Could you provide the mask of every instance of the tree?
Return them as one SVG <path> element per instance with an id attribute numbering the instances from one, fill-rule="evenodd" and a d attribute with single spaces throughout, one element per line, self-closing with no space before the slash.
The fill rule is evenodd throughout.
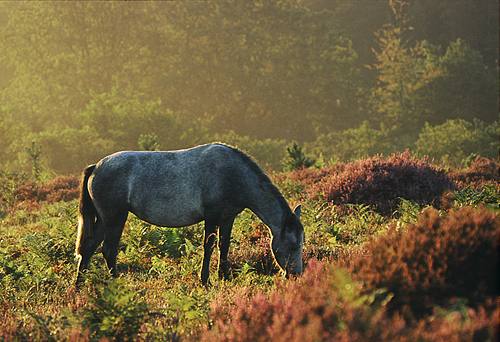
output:
<path id="1" fill-rule="evenodd" d="M 397 1 L 391 1 L 391 8 L 394 14 L 394 23 L 385 25 L 376 35 L 379 49 L 374 51 L 376 58 L 376 62 L 372 67 L 377 73 L 376 85 L 372 92 L 372 101 L 376 114 L 375 120 L 398 135 L 418 132 L 419 126 L 423 124 L 422 118 L 428 117 L 429 109 L 421 105 L 425 100 L 426 93 L 421 91 L 443 72 L 435 64 L 435 56 L 433 47 L 425 42 L 417 42 L 413 47 L 409 47 L 408 41 L 405 37 L 409 29 L 406 11 L 407 2 L 403 0 Z"/>
<path id="2" fill-rule="evenodd" d="M 287 155 L 283 161 L 283 167 L 285 171 L 290 171 L 313 166 L 315 164 L 315 160 L 305 155 L 301 147 L 294 141 L 291 145 L 286 148 Z"/>
<path id="3" fill-rule="evenodd" d="M 468 43 L 461 39 L 457 39 L 449 44 L 444 54 L 436 59 L 437 66 L 440 70 L 439 76 L 432 81 L 425 90 L 428 101 L 425 105 L 430 109 L 430 115 L 424 119 L 434 124 L 439 124 L 449 119 L 458 118 L 470 121 L 476 118 L 490 123 L 498 119 L 498 84 L 497 73 L 493 73 L 489 67 L 484 63 L 482 55 L 476 50 L 472 49 Z"/>

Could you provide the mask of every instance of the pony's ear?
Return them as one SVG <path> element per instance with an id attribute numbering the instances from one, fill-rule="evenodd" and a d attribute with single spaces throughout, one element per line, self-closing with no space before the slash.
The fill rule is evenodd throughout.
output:
<path id="1" fill-rule="evenodd" d="M 294 210 L 294 214 L 300 219 L 301 213 L 301 206 L 300 204 L 296 206 Z"/>

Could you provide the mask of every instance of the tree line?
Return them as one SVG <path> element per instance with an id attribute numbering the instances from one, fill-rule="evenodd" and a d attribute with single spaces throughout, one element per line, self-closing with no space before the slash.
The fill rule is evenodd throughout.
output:
<path id="1" fill-rule="evenodd" d="M 325 160 L 344 160 L 374 153 L 385 153 L 409 147 L 421 153 L 435 151 L 437 146 L 428 146 L 433 137 L 449 131 L 454 139 L 450 146 L 464 146 L 457 152 L 445 150 L 435 158 L 461 159 L 477 152 L 492 156 L 497 153 L 498 121 L 498 3 L 493 0 L 468 0 L 435 2 L 430 0 L 348 1 L 337 0 L 227 1 L 205 2 L 9 2 L 0 4 L 0 137 L 3 147 L 0 153 L 0 163 L 7 169 L 30 169 L 34 161 L 29 149 L 38 148 L 45 169 L 57 172 L 76 172 L 86 164 L 116 150 L 145 148 L 174 149 L 214 140 L 221 140 L 241 146 L 270 167 L 278 168 L 289 144 L 294 140 Z"/>

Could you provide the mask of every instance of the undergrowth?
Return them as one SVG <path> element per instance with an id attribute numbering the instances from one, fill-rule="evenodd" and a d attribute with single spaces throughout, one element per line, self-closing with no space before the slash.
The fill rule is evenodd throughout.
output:
<path id="1" fill-rule="evenodd" d="M 251 211 L 244 211 L 235 222 L 230 248 L 231 278 L 226 281 L 217 279 L 217 251 L 212 255 L 210 288 L 201 287 L 199 279 L 202 256 L 203 225 L 199 224 L 184 228 L 163 228 L 147 224 L 130 214 L 121 242 L 118 257 L 119 279 L 113 279 L 106 268 L 101 249 L 96 250 L 80 293 L 73 290 L 75 272 L 74 249 L 77 220 L 77 183 L 74 177 L 61 177 L 43 184 L 27 183 L 25 178 L 4 175 L 0 222 L 0 340 L 165 340 L 315 340 L 366 341 L 493 340 L 499 320 L 497 284 L 499 190 L 491 181 L 495 171 L 492 162 L 476 161 L 466 170 L 444 171 L 404 153 L 387 158 L 380 157 L 318 169 L 305 169 L 273 175 L 273 179 L 291 205 L 302 203 L 302 221 L 305 231 L 304 257 L 306 272 L 301 278 L 285 280 L 277 270 L 269 246 L 269 229 Z"/>

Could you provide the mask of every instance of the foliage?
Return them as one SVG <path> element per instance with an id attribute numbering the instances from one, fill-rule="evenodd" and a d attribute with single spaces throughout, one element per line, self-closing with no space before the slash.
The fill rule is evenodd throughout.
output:
<path id="1" fill-rule="evenodd" d="M 309 144 L 309 148 L 318 155 L 329 156 L 332 160 L 341 161 L 347 161 L 366 157 L 377 154 L 386 154 L 391 152 L 388 135 L 386 131 L 371 128 L 368 122 L 364 121 L 359 127 L 347 129 L 342 131 L 332 132 L 318 136 L 316 140 Z"/>
<path id="2" fill-rule="evenodd" d="M 152 133 L 153 134 L 141 134 L 138 139 L 138 146 L 140 150 L 151 151 L 158 151 L 160 150 L 160 146 L 158 137 L 156 134 Z"/>
<path id="3" fill-rule="evenodd" d="M 498 90 L 498 80 L 489 72 L 481 54 L 461 39 L 451 41 L 443 54 L 440 46 L 435 46 L 424 40 L 412 42 L 409 38 L 414 27 L 410 26 L 411 20 L 408 16 L 409 1 L 395 1 L 390 3 L 394 14 L 394 22 L 386 25 L 376 33 L 378 48 L 375 52 L 376 61 L 371 67 L 377 71 L 376 86 L 372 88 L 372 103 L 376 112 L 375 122 L 381 123 L 381 127 L 388 128 L 395 147 L 399 149 L 412 143 L 424 123 L 441 124 L 448 119 L 459 118 L 471 121 L 476 118 L 488 122 L 498 119 L 494 92 Z"/>
<path id="4" fill-rule="evenodd" d="M 298 169 L 307 168 L 312 166 L 315 164 L 315 160 L 305 155 L 302 149 L 295 141 L 291 145 L 287 146 L 286 150 L 287 154 L 282 163 L 284 171 L 290 171 Z"/>
<path id="5" fill-rule="evenodd" d="M 251 294 L 243 290 L 236 294 L 233 304 L 228 304 L 227 299 L 213 302 L 211 313 L 213 324 L 202 336 L 204 341 L 297 341 L 301 340 L 378 341 L 413 341 L 417 340 L 438 341 L 445 339 L 464 341 L 474 338 L 485 340 L 494 339 L 499 310 L 498 306 L 487 305 L 476 310 L 464 309 L 461 313 L 459 308 L 441 311 L 440 313 L 411 324 L 398 315 L 389 316 L 385 307 L 392 296 L 383 290 L 366 291 L 357 283 L 351 280 L 343 270 L 335 269 L 327 263 L 311 262 L 305 274 L 299 279 L 285 283 L 281 283 L 269 294 L 259 292 Z"/>
<path id="6" fill-rule="evenodd" d="M 338 242 L 345 245 L 360 244 L 384 229 L 384 218 L 379 214 L 371 209 L 370 206 L 363 204 L 348 204 L 344 206 L 331 206 L 327 205 L 320 213 L 321 217 L 329 222 L 329 231 L 334 239 Z"/>
<path id="7" fill-rule="evenodd" d="M 405 36 L 409 29 L 407 13 L 408 1 L 391 1 L 391 6 L 394 16 L 394 23 L 386 25 L 376 33 L 377 42 L 379 47 L 375 52 L 376 62 L 372 67 L 377 71 L 377 85 L 372 92 L 372 101 L 378 119 L 390 130 L 397 130 L 406 134 L 410 133 L 410 127 L 414 128 L 418 123 L 418 117 L 427 115 L 426 108 L 420 106 L 422 99 L 421 91 L 441 72 L 432 61 L 432 48 L 424 42 L 416 42 L 413 47 L 408 47 L 409 44 Z"/>
<path id="8" fill-rule="evenodd" d="M 468 206 L 478 206 L 483 205 L 488 206 L 494 209 L 500 209 L 500 189 L 499 189 L 493 185 L 488 185 L 481 188 L 477 188 L 467 187 L 460 189 L 456 191 L 452 194 L 452 198 L 454 205 L 459 207 Z"/>
<path id="9" fill-rule="evenodd" d="M 28 177 L 26 174 L 17 172 L 15 173 L 0 171 L 0 218 L 15 204 L 17 200 L 16 191 L 19 185 L 27 181 Z"/>
<path id="10" fill-rule="evenodd" d="M 371 242 L 365 247 L 367 256 L 361 256 L 348 262 L 355 279 L 361 280 L 370 288 L 385 288 L 394 295 L 389 304 L 391 309 L 403 310 L 408 308 L 415 316 L 430 312 L 433 306 L 447 304 L 455 297 L 466 298 L 469 305 L 477 305 L 489 297 L 495 296 L 497 290 L 498 246 L 500 234 L 500 221 L 495 214 L 484 209 L 476 209 L 465 207 L 458 210 L 453 210 L 444 216 L 440 216 L 437 210 L 428 209 L 419 218 L 417 223 L 409 225 L 405 230 L 392 229 Z"/>
<path id="11" fill-rule="evenodd" d="M 3 51 L 0 75 L 0 138 L 4 144 L 0 160 L 9 170 L 20 169 L 26 172 L 32 168 L 24 149 L 34 140 L 39 141 L 42 153 L 40 162 L 44 170 L 60 173 L 75 172 L 117 150 L 136 149 L 140 134 L 155 134 L 162 149 L 175 149 L 213 140 L 221 140 L 247 148 L 259 161 L 280 170 L 284 151 L 278 151 L 293 141 L 313 150 L 317 158 L 346 161 L 379 153 L 385 154 L 412 146 L 425 122 L 438 126 L 448 119 L 481 120 L 490 123 L 496 119 L 498 84 L 495 73 L 498 50 L 490 48 L 499 37 L 489 31 L 498 21 L 490 0 L 474 5 L 467 0 L 445 6 L 425 0 L 416 5 L 408 1 L 370 4 L 335 1 L 305 1 L 287 0 L 278 2 L 205 2 L 83 3 L 27 2 L 0 5 L 0 47 Z M 455 35 L 436 18 L 447 19 L 462 35 Z M 424 24 L 428 15 L 436 29 L 432 34 Z M 459 23 L 467 21 L 478 32 L 468 32 Z M 490 18 L 473 24 L 469 12 L 476 18 Z M 473 153 L 483 153 L 481 145 Z"/>
<path id="12" fill-rule="evenodd" d="M 98 131 L 86 124 L 85 126 L 76 128 L 68 127 L 52 127 L 37 134 L 44 152 L 44 159 L 50 169 L 60 173 L 70 173 L 81 172 L 86 165 L 94 163 L 106 155 L 115 152 L 118 147 L 117 143 L 112 140 L 110 136 L 101 136 Z"/>
<path id="13" fill-rule="evenodd" d="M 256 159 L 257 162 L 263 166 L 275 169 L 280 169 L 281 165 L 280 163 L 284 156 L 286 141 L 279 139 L 264 139 L 260 140 L 247 136 L 238 135 L 233 130 L 225 133 L 215 135 L 215 140 L 226 143 L 241 149 Z"/>
<path id="14" fill-rule="evenodd" d="M 409 199 L 421 205 L 430 204 L 439 204 L 439 199 L 444 191 L 453 188 L 453 184 L 447 175 L 442 171 L 429 164 L 426 160 L 421 160 L 416 158 L 408 151 L 392 155 L 386 158 L 378 156 L 346 164 L 340 172 L 329 174 L 309 190 L 310 196 L 321 196 L 329 202 L 336 204 L 368 204 L 381 213 L 390 215 L 396 208 L 400 198 Z"/>
<path id="15" fill-rule="evenodd" d="M 262 138 L 283 136 L 296 137 L 311 136 L 315 126 L 321 126 L 321 120 L 328 119 L 345 127 L 347 118 L 358 116 L 357 98 L 349 95 L 360 86 L 359 66 L 354 65 L 357 57 L 350 40 L 337 33 L 331 13 L 311 10 L 295 0 L 276 3 L 145 3 L 135 6 L 124 4 L 66 4 L 61 6 L 51 3 L 5 6 L 6 18 L 2 26 L 2 50 L 6 51 L 3 61 L 8 71 L 2 96 L 14 111 L 36 132 L 47 128 L 47 122 L 65 124 L 74 129 L 80 119 L 79 113 L 97 96 L 119 89 L 138 94 L 149 100 L 162 99 L 162 110 L 170 109 L 189 122 L 209 115 L 219 127 L 218 132 L 234 128 L 238 133 Z M 95 115 L 112 116 L 111 112 L 102 112 Z M 298 120 L 286 120 L 292 113 Z M 337 116 L 326 115 L 333 109 Z M 334 93 L 334 99 L 325 95 Z"/>
<path id="16" fill-rule="evenodd" d="M 233 245 L 231 255 L 232 268 L 241 272 L 247 272 L 251 270 L 261 274 L 273 274 L 277 272 L 278 268 L 274 261 L 270 246 L 270 234 L 268 230 L 263 224 L 251 223 L 249 221 L 250 227 L 246 227 L 246 234 L 242 238 L 242 239 Z"/>
<path id="17" fill-rule="evenodd" d="M 495 98 L 498 92 L 498 80 L 485 63 L 482 54 L 470 46 L 475 42 L 469 43 L 460 38 L 449 43 L 444 54 L 436 58 L 437 67 L 441 70 L 440 77 L 436 77 L 426 90 L 428 98 L 427 106 L 431 109 L 432 113 L 427 120 L 434 124 L 440 124 L 447 120 L 458 118 L 468 121 L 480 120 L 489 123 L 498 120 L 497 102 Z M 498 129 L 496 135 L 498 138 Z"/>
<path id="18" fill-rule="evenodd" d="M 129 269 L 142 270 L 148 270 L 155 266 L 152 263 L 154 258 L 168 257 L 171 258 L 179 258 L 185 248 L 185 244 L 201 240 L 201 231 L 198 226 L 181 229 L 164 228 L 153 226 L 142 221 L 133 216 L 127 223 L 128 234 L 122 239 L 123 251 L 120 261 L 125 264 Z"/>
<path id="19" fill-rule="evenodd" d="M 107 337 L 117 340 L 133 340 L 137 334 L 148 312 L 147 304 L 140 299 L 140 293 L 128 288 L 122 281 L 114 280 L 95 296 L 90 299 L 90 306 L 83 311 L 83 325 L 89 328 L 94 338 Z"/>
<path id="20" fill-rule="evenodd" d="M 499 121 L 487 126 L 484 122 L 476 120 L 470 122 L 460 119 L 449 120 L 442 124 L 434 126 L 427 123 L 419 134 L 418 139 L 415 144 L 417 153 L 431 157 L 450 165 L 460 166 L 465 159 L 472 154 L 481 154 L 483 157 L 494 158 L 498 155 L 498 139 L 500 132 L 500 126 Z"/>

